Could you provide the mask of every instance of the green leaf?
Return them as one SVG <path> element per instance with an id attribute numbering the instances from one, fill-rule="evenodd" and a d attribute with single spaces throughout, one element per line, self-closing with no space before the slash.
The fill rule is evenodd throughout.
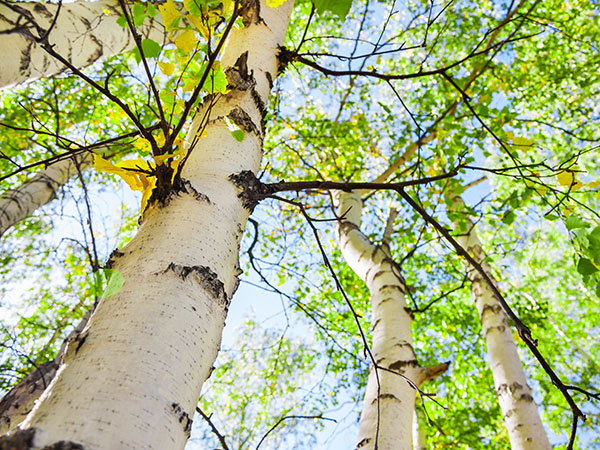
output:
<path id="1" fill-rule="evenodd" d="M 147 10 L 147 15 L 151 18 L 155 17 L 158 12 L 156 8 L 154 7 L 152 3 L 148 3 Z"/>
<path id="2" fill-rule="evenodd" d="M 598 269 L 589 259 L 585 258 L 580 258 L 580 259 L 577 266 L 577 270 L 581 275 L 585 276 L 590 275 L 598 271 Z"/>
<path id="3" fill-rule="evenodd" d="M 141 42 L 142 49 L 146 58 L 155 58 L 159 56 L 161 49 L 162 51 L 162 46 L 152 39 L 146 38 Z"/>
<path id="4" fill-rule="evenodd" d="M 588 226 L 589 226 L 589 224 L 579 217 L 575 215 L 571 215 L 567 217 L 565 221 L 565 225 L 568 230 L 571 230 L 579 228 L 584 228 Z"/>
<path id="5" fill-rule="evenodd" d="M 200 5 L 201 3 L 205 3 L 204 1 L 190 0 L 184 0 L 183 2 L 185 10 L 186 10 L 193 15 L 197 16 L 201 16 L 202 14 L 202 10 Z"/>
<path id="6" fill-rule="evenodd" d="M 125 15 L 121 15 L 116 21 L 117 24 L 123 28 L 127 28 L 128 26 L 128 24 Z"/>
<path id="7" fill-rule="evenodd" d="M 548 220 L 553 222 L 559 219 L 559 216 L 551 214 L 546 214 L 545 217 Z"/>
<path id="8" fill-rule="evenodd" d="M 107 284 L 102 295 L 102 298 L 108 298 L 118 293 L 122 289 L 124 281 L 123 277 L 119 271 L 112 269 L 106 269 L 103 271 L 105 277 L 107 281 Z"/>
<path id="9" fill-rule="evenodd" d="M 237 130 L 233 130 L 232 129 L 231 134 L 238 142 L 242 142 L 243 141 L 245 137 L 245 133 L 243 130 L 239 129 Z"/>
<path id="10" fill-rule="evenodd" d="M 142 25 L 145 19 L 146 15 L 146 9 L 144 5 L 139 3 L 135 3 L 133 7 L 133 21 L 135 26 L 138 27 Z"/>
<path id="11" fill-rule="evenodd" d="M 507 210 L 502 219 L 502 222 L 507 225 L 509 225 L 513 223 L 516 217 L 516 214 L 511 210 L 508 211 Z"/>
<path id="12" fill-rule="evenodd" d="M 227 89 L 228 82 L 225 74 L 222 67 L 221 66 L 216 70 L 213 69 L 209 78 L 211 86 L 208 86 L 212 93 L 218 92 L 225 93 Z"/>
<path id="13" fill-rule="evenodd" d="M 314 0 L 314 4 L 317 12 L 322 13 L 329 11 L 335 14 L 341 18 L 345 18 L 349 11 L 352 4 L 352 0 Z"/>

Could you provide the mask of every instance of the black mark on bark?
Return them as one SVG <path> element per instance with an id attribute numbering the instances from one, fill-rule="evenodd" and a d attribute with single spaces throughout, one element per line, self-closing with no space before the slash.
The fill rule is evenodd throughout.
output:
<path id="1" fill-rule="evenodd" d="M 175 194 L 183 193 L 193 195 L 194 199 L 207 202 L 208 204 L 212 204 L 209 198 L 205 195 L 195 189 L 189 180 L 179 179 L 179 182 L 174 183 L 172 192 Z"/>
<path id="2" fill-rule="evenodd" d="M 209 268 L 205 266 L 182 266 L 171 262 L 164 272 L 171 271 L 184 280 L 192 276 L 206 291 L 222 305 L 226 307 L 228 306 L 228 298 L 222 281 L 218 279 L 218 275 Z"/>
<path id="3" fill-rule="evenodd" d="M 35 428 L 31 428 L 29 429 L 20 430 L 18 429 L 13 431 L 1 437 L 0 438 L 0 450 L 26 450 L 31 448 L 33 443 L 33 439 L 35 434 Z"/>
<path id="4" fill-rule="evenodd" d="M 415 359 L 411 360 L 400 360 L 390 364 L 389 369 L 395 371 L 399 372 L 403 371 L 405 367 L 410 367 L 408 366 L 414 367 L 418 366 L 418 361 Z"/>
<path id="5" fill-rule="evenodd" d="M 253 24 L 264 23 L 264 21 L 260 15 L 260 4 L 259 0 L 247 0 L 249 1 L 242 2 L 240 6 L 240 12 L 244 26 L 246 27 Z"/>
<path id="6" fill-rule="evenodd" d="M 60 441 L 45 447 L 41 450 L 84 450 L 84 449 L 83 445 L 70 441 Z"/>
<path id="7" fill-rule="evenodd" d="M 106 263 L 105 264 L 105 268 L 109 268 L 108 269 L 112 268 L 116 260 L 124 255 L 123 251 L 122 253 L 118 248 L 111 253 Z"/>
<path id="8" fill-rule="evenodd" d="M 85 342 L 88 336 L 88 332 L 81 334 L 77 334 L 73 341 L 73 344 L 77 344 L 75 348 L 75 353 L 76 355 Z"/>
<path id="9" fill-rule="evenodd" d="M 371 440 L 370 438 L 363 438 L 357 445 L 357 449 L 363 447 L 367 445 Z"/>
<path id="10" fill-rule="evenodd" d="M 238 57 L 235 64 L 226 71 L 226 74 L 229 88 L 244 91 L 254 88 L 255 82 L 253 75 L 253 73 L 248 71 L 247 62 L 248 56 L 248 52 L 245 52 Z"/>
<path id="11" fill-rule="evenodd" d="M 257 127 L 252 120 L 252 119 L 245 111 L 241 109 L 236 107 L 228 114 L 228 118 L 230 119 L 246 133 L 251 134 L 259 135 L 259 131 Z"/>
<path id="12" fill-rule="evenodd" d="M 237 195 L 242 201 L 243 206 L 251 212 L 257 204 L 271 193 L 267 187 L 257 179 L 255 175 L 250 171 L 246 170 L 238 173 L 230 175 L 229 180 L 242 191 Z"/>
<path id="13" fill-rule="evenodd" d="M 373 404 L 377 402 L 379 400 L 388 400 L 386 399 L 397 401 L 395 402 L 400 402 L 400 400 L 393 394 L 387 393 L 383 393 L 378 396 L 378 398 L 374 398 L 371 403 Z"/>
<path id="14" fill-rule="evenodd" d="M 179 422 L 183 425 L 183 430 L 187 437 L 189 436 L 193 420 L 190 417 L 183 409 L 180 405 L 176 403 L 172 403 L 171 407 L 173 412 L 175 413 L 177 417 Z"/>

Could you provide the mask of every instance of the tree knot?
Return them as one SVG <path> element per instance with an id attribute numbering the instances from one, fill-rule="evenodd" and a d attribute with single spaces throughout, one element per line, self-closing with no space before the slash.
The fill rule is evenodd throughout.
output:
<path id="1" fill-rule="evenodd" d="M 270 195 L 272 193 L 268 186 L 258 180 L 252 171 L 246 170 L 229 176 L 229 180 L 241 191 L 238 196 L 242 201 L 243 206 L 251 212 L 259 202 Z"/>

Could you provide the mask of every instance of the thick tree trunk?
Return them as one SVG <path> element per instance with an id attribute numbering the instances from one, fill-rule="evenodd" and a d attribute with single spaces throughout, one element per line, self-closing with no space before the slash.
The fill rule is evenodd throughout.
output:
<path id="1" fill-rule="evenodd" d="M 116 0 L 103 0 L 92 2 L 79 0 L 73 3 L 62 3 L 56 22 L 53 24 L 58 8 L 58 3 L 23 2 L 0 3 L 0 53 L 3 59 L 0 69 L 0 89 L 12 86 L 19 83 L 58 73 L 65 70 L 63 64 L 56 60 L 35 43 L 33 38 L 38 38 L 50 29 L 48 39 L 57 52 L 77 67 L 84 67 L 104 57 L 112 56 L 132 49 L 135 45 L 133 37 L 128 29 L 119 26 L 116 22 L 122 12 Z M 161 25 L 150 20 L 139 29 L 141 35 L 150 37 L 159 42 L 163 42 L 166 36 Z M 31 24 L 36 23 L 40 30 Z"/>
<path id="2" fill-rule="evenodd" d="M 415 387 L 421 387 L 427 380 L 439 375 L 447 369 L 448 363 L 433 367 L 424 368 L 419 365 L 412 344 L 411 315 L 406 307 L 404 292 L 406 288 L 398 267 L 390 257 L 389 248 L 386 243 L 380 246 L 374 246 L 360 230 L 362 203 L 358 193 L 335 192 L 337 214 L 341 217 L 338 228 L 338 236 L 342 253 L 347 263 L 366 284 L 371 294 L 373 339 L 371 350 L 376 363 L 387 371 L 371 365 L 360 421 L 357 449 L 378 449 L 408 450 L 412 449 L 413 417 L 416 391 Z"/>
<path id="3" fill-rule="evenodd" d="M 87 323 L 92 312 L 91 308 L 85 315 L 77 326 L 68 336 L 63 342 L 59 350 L 55 359 L 42 364 L 36 367 L 0 400 L 0 435 L 1 435 L 13 429 L 23 421 L 32 410 L 36 401 L 55 377 L 57 370 L 61 363 L 66 349 L 69 343 L 77 338 Z"/>
<path id="4" fill-rule="evenodd" d="M 79 170 L 83 170 L 90 166 L 93 160 L 91 154 L 87 153 L 76 157 L 64 159 L 50 165 L 38 173 L 31 179 L 24 183 L 17 189 L 3 193 L 0 197 L 0 237 L 11 227 L 31 214 L 38 208 L 51 201 L 56 195 L 57 191 L 73 177 Z"/>
<path id="5" fill-rule="evenodd" d="M 229 177 L 244 170 L 258 171 L 262 152 L 262 117 L 272 81 L 277 74 L 277 47 L 283 43 L 293 2 L 289 1 L 275 10 L 261 2 L 260 11 L 246 3 L 246 27 L 232 31 L 222 59 L 223 66 L 232 68 L 232 91 L 221 97 L 211 111 L 205 137 L 199 139 L 183 170 L 186 189 L 172 193 L 164 206 L 154 203 L 146 211 L 139 232 L 126 247 L 113 254 L 112 267 L 122 274 L 125 283 L 120 293 L 101 301 L 83 332 L 69 345 L 56 377 L 22 427 L 30 430 L 36 448 L 64 441 L 75 442 L 87 449 L 182 449 L 189 435 L 192 417 L 202 384 L 209 375 L 218 350 L 228 305 L 237 286 L 239 244 L 249 212 Z M 225 122 L 227 116 L 247 132 L 242 143 L 234 139 Z M 205 114 L 200 110 L 187 138 L 191 142 Z"/>
<path id="6" fill-rule="evenodd" d="M 490 289 L 477 271 L 470 266 L 466 272 L 471 283 L 472 293 L 481 322 L 491 368 L 504 422 L 508 432 L 512 450 L 543 450 L 552 448 L 542 423 L 522 366 L 512 334 L 509 320 Z M 467 227 L 459 242 L 482 266 L 488 275 L 493 279 L 493 273 L 488 263 L 483 249 L 472 222 L 465 215 L 463 220 Z M 453 196 L 451 208 L 456 212 L 464 211 L 465 205 L 460 196 Z M 461 230 L 459 223 L 455 223 L 456 230 Z"/>

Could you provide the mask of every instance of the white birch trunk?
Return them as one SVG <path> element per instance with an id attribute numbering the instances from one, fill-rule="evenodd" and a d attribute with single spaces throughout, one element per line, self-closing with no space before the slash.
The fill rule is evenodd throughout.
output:
<path id="1" fill-rule="evenodd" d="M 404 294 L 406 288 L 398 267 L 390 257 L 388 245 L 374 246 L 360 230 L 362 202 L 356 191 L 352 193 L 337 191 L 335 195 L 337 213 L 341 218 L 338 228 L 338 236 L 342 253 L 347 263 L 366 284 L 371 294 L 372 316 L 372 354 L 377 364 L 407 377 L 415 386 L 420 387 L 426 381 L 444 372 L 449 364 L 426 368 L 419 366 L 412 344 L 411 315 L 407 309 Z M 371 365 L 359 426 L 357 449 L 412 450 L 412 429 L 416 390 L 404 377 L 384 370 L 377 370 Z"/>
<path id="2" fill-rule="evenodd" d="M 50 165 L 14 190 L 3 193 L 0 197 L 0 238 L 10 228 L 31 214 L 38 208 L 50 202 L 56 195 L 57 191 L 73 177 L 78 172 L 78 168 L 82 171 L 91 165 L 93 160 L 91 154 L 87 153 L 76 157 L 64 159 Z"/>
<path id="3" fill-rule="evenodd" d="M 425 421 L 422 410 L 415 407 L 413 415 L 413 450 L 427 450 Z"/>
<path id="4" fill-rule="evenodd" d="M 189 182 L 187 192 L 173 193 L 166 205 L 152 204 L 146 211 L 139 232 L 128 245 L 113 255 L 113 265 L 124 277 L 124 286 L 118 294 L 101 301 L 79 338 L 70 344 L 57 375 L 22 427 L 33 430 L 34 449 L 64 441 L 80 443 L 85 449 L 182 449 L 188 437 L 191 422 L 202 384 L 209 375 L 218 350 L 229 301 L 237 286 L 239 244 L 249 212 L 238 196 L 239 191 L 229 179 L 230 175 L 246 170 L 257 172 L 262 154 L 262 103 L 267 101 L 271 83 L 277 74 L 277 47 L 283 43 L 293 2 L 289 0 L 276 10 L 261 3 L 258 17 L 241 30 L 234 30 L 228 41 L 222 61 L 225 67 L 232 67 L 247 54 L 248 84 L 238 83 L 235 89 L 221 98 L 211 114 L 206 136 L 199 140 L 184 168 L 182 177 Z M 224 116 L 245 118 L 246 138 L 240 143 L 233 138 L 224 121 Z M 202 111 L 196 115 L 198 122 L 204 115 Z"/>
<path id="5" fill-rule="evenodd" d="M 134 40 L 128 29 L 119 26 L 116 22 L 122 12 L 116 0 L 103 0 L 92 2 L 79 0 L 73 3 L 63 3 L 56 22 L 49 33 L 49 41 L 57 52 L 77 67 L 84 67 L 102 58 L 116 55 L 134 48 Z M 0 35 L 0 53 L 3 59 L 0 65 L 0 90 L 22 82 L 56 74 L 65 70 L 65 66 L 48 54 L 32 40 L 22 33 L 24 26 L 29 31 L 28 22 L 20 18 L 20 14 L 6 5 L 0 3 L 0 33 L 17 28 L 17 32 Z M 58 7 L 57 3 L 23 2 L 15 2 L 10 5 L 23 12 L 46 31 L 53 22 Z M 160 43 L 164 41 L 166 35 L 161 25 L 153 21 L 149 21 L 139 29 L 141 34 L 152 38 Z M 37 32 L 33 31 L 34 36 L 38 36 Z"/>
<path id="6" fill-rule="evenodd" d="M 508 432 L 512 450 L 545 450 L 551 448 L 546 432 L 543 426 L 522 366 L 512 334 L 509 320 L 496 298 L 481 276 L 474 268 L 469 266 L 467 270 L 467 274 L 472 287 L 472 293 L 481 322 L 491 368 L 504 422 Z M 482 266 L 488 275 L 493 279 L 493 273 L 488 263 L 483 249 L 472 222 L 465 216 L 468 231 L 460 237 L 459 242 Z M 456 196 L 453 199 L 452 209 L 457 212 L 463 211 L 465 205 L 460 197 Z M 455 222 L 455 226 L 458 231 L 459 224 Z"/>

